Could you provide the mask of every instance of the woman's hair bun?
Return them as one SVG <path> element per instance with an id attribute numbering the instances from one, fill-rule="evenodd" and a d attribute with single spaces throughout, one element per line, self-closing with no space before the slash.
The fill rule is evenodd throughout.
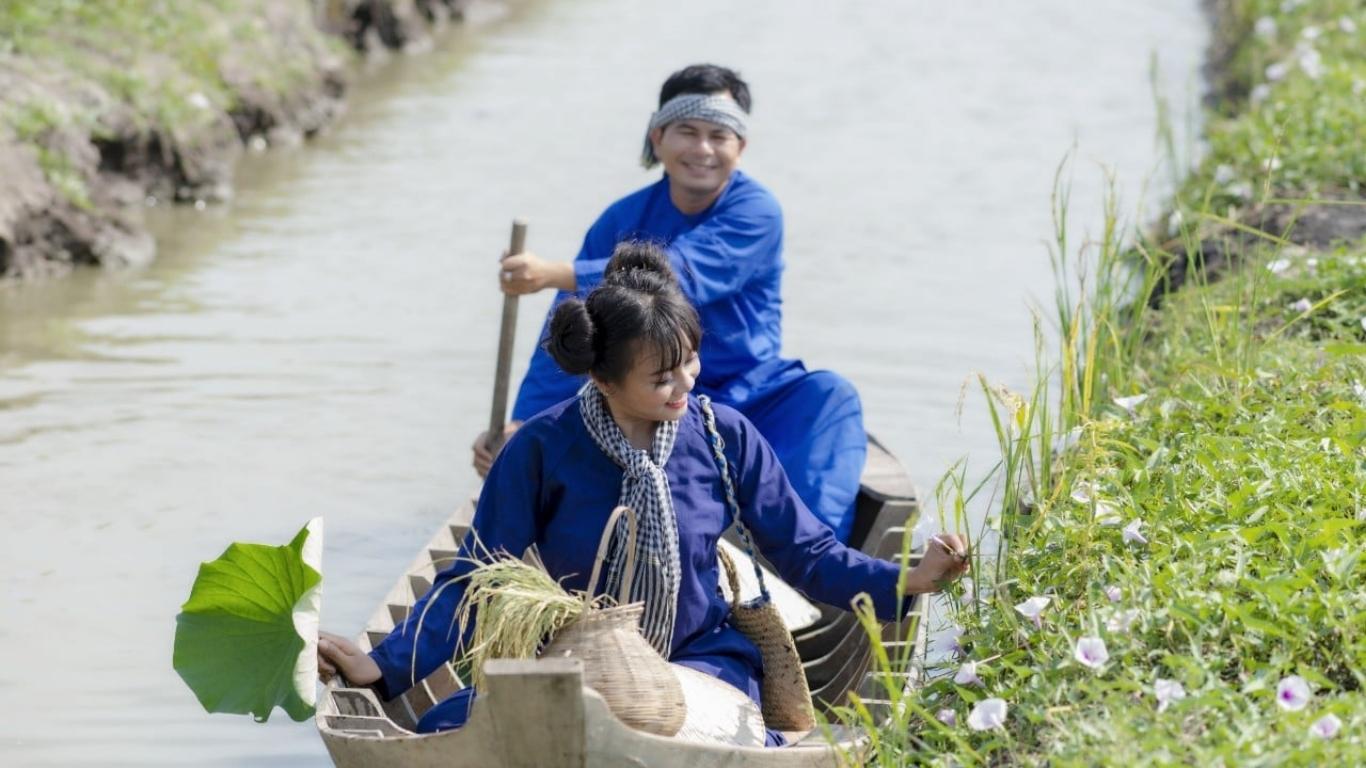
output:
<path id="1" fill-rule="evenodd" d="M 545 349 L 560 368 L 570 375 L 587 374 L 595 362 L 594 325 L 584 302 L 576 298 L 567 298 L 556 307 L 551 320 L 545 342 Z"/>
<path id="2" fill-rule="evenodd" d="M 662 247 L 646 241 L 628 240 L 617 244 L 604 272 L 604 282 L 610 284 L 627 285 L 648 290 L 650 282 L 661 286 L 677 285 L 676 277 L 672 267 Z M 646 285 L 631 285 L 646 276 L 654 279 L 646 279 Z"/>

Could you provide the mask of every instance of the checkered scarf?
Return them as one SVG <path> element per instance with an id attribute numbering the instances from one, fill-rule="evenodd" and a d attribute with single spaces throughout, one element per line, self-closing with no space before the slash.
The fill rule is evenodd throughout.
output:
<path id="1" fill-rule="evenodd" d="M 735 100 L 725 95 L 690 93 L 677 96 L 667 102 L 652 114 L 646 133 L 641 161 L 646 169 L 654 167 L 659 161 L 654 152 L 649 133 L 655 129 L 680 120 L 695 119 L 720 125 L 731 130 L 742 139 L 747 135 L 747 115 Z"/>
<path id="2" fill-rule="evenodd" d="M 662 421 L 657 426 L 651 450 L 647 452 L 633 447 L 612 417 L 600 390 L 589 380 L 578 393 L 580 412 L 588 431 L 602 451 L 624 470 L 618 504 L 630 507 L 636 513 L 638 529 L 635 571 L 628 602 L 643 602 L 645 606 L 641 629 L 644 636 L 663 657 L 668 658 L 671 652 L 681 573 L 677 520 L 668 480 L 663 469 L 673 449 L 678 429 L 678 421 Z M 618 521 L 608 552 L 605 594 L 615 595 L 619 592 L 626 558 L 627 521 L 623 518 Z"/>

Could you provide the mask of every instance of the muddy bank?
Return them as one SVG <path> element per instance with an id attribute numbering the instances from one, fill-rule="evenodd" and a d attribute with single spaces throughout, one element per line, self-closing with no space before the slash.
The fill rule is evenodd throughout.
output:
<path id="1" fill-rule="evenodd" d="M 469 0 L 247 0 L 166 4 L 145 0 L 83 8 L 37 0 L 18 0 L 0 12 L 0 279 L 62 274 L 79 265 L 113 266 L 146 263 L 155 257 L 156 244 L 143 227 L 143 212 L 148 205 L 172 204 L 209 205 L 231 197 L 234 167 L 242 153 L 301 142 L 330 124 L 344 108 L 349 62 L 358 55 L 377 50 L 399 50 L 425 45 L 444 24 L 461 19 Z"/>

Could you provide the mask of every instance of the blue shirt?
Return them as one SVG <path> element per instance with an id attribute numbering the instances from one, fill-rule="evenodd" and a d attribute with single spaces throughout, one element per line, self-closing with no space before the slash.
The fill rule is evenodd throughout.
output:
<path id="1" fill-rule="evenodd" d="M 783 222 L 781 208 L 770 191 L 740 171 L 735 171 L 719 198 L 706 210 L 693 216 L 680 212 L 670 199 L 668 176 L 612 204 L 591 227 L 573 264 L 578 295 L 583 296 L 600 282 L 616 244 L 629 239 L 651 240 L 664 247 L 679 278 L 683 292 L 698 311 L 704 334 L 699 355 L 704 362 L 697 390 L 727 404 L 743 404 L 804 374 L 800 361 L 781 359 L 781 294 Z M 574 395 L 584 379 L 562 373 L 547 352 L 538 346 L 514 403 L 512 419 L 523 420 Z M 569 295 L 560 291 L 554 303 Z"/>
<path id="2" fill-rule="evenodd" d="M 552 407 L 524 424 L 502 449 L 491 469 L 478 502 L 473 528 L 488 551 L 502 550 L 518 557 L 534 543 L 550 574 L 570 590 L 584 590 L 607 518 L 618 501 L 623 471 L 596 446 L 583 423 L 576 398 Z M 713 404 L 728 460 L 736 469 L 738 500 L 746 527 L 783 579 L 814 600 L 844 607 L 861 591 L 870 594 L 878 616 L 888 621 L 899 615 L 896 594 L 899 566 L 866 555 L 839 542 L 829 527 L 814 517 L 793 490 L 771 448 L 749 421 L 728 406 Z M 730 610 L 718 590 L 717 540 L 732 522 L 698 403 L 691 397 L 666 469 L 677 517 L 682 568 L 671 660 L 706 670 L 747 692 L 761 673 L 758 649 L 725 621 Z M 458 638 L 452 626 L 470 564 L 461 560 L 439 574 L 432 588 L 395 630 L 370 653 L 384 674 L 380 684 L 389 698 L 413 685 L 414 656 L 418 681 L 455 655 Z M 461 547 L 472 553 L 473 532 Z M 899 609 L 910 609 L 909 599 Z"/>

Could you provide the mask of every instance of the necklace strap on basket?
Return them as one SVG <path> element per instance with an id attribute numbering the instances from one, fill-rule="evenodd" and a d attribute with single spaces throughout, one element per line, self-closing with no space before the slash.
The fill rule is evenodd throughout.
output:
<path id="1" fill-rule="evenodd" d="M 769 602 L 770 598 L 763 572 L 759 565 L 757 556 L 751 535 L 743 523 L 729 464 L 724 454 L 724 443 L 716 426 L 714 412 L 711 406 L 710 398 L 705 395 L 699 395 L 698 399 L 703 413 L 704 421 L 715 460 L 721 475 L 727 503 L 733 516 L 735 526 L 754 569 L 760 591 L 762 601 Z M 736 595 L 738 600 L 738 589 Z"/>

